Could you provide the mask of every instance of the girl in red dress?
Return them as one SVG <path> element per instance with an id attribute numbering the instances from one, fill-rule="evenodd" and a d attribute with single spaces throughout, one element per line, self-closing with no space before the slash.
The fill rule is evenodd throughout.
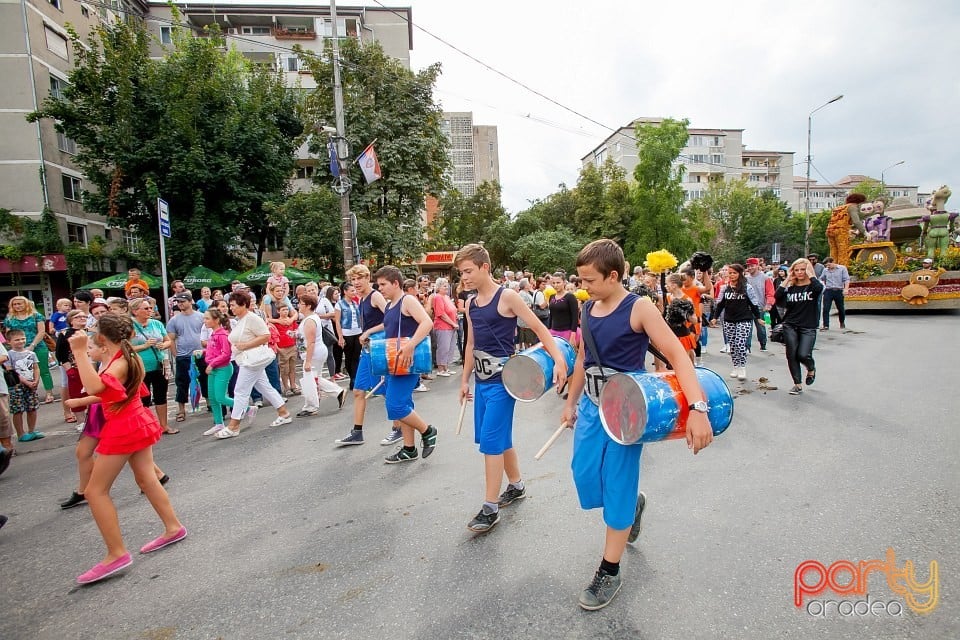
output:
<path id="1" fill-rule="evenodd" d="M 94 338 L 103 351 L 108 366 L 98 375 L 88 357 L 84 357 L 87 349 L 88 337 L 85 331 L 77 331 L 68 341 L 76 357 L 77 367 L 86 392 L 101 399 L 105 419 L 96 450 L 98 454 L 84 494 L 107 548 L 105 559 L 77 578 L 78 583 L 87 584 L 98 581 L 131 565 L 132 559 L 123 542 L 116 510 L 109 494 L 113 482 L 128 462 L 138 484 L 164 524 L 164 534 L 141 547 L 141 553 L 149 553 L 184 539 L 188 533 L 175 514 L 168 495 L 154 472 L 152 446 L 161 439 L 162 430 L 156 417 L 142 404 L 141 397 L 147 393 L 142 384 L 144 372 L 142 363 L 133 350 L 129 340 L 133 333 L 132 318 L 109 311 L 99 319 L 99 331 Z"/>

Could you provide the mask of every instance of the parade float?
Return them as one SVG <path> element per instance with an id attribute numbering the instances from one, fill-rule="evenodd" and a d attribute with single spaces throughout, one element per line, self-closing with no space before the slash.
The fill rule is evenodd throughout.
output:
<path id="1" fill-rule="evenodd" d="M 919 207 L 907 198 L 896 198 L 888 205 L 880 199 L 869 204 L 861 194 L 851 194 L 845 203 L 833 210 L 827 232 L 831 254 L 839 264 L 846 264 L 851 276 L 851 283 L 844 303 L 848 310 L 910 309 L 915 310 L 960 308 L 960 249 L 958 245 L 957 212 L 948 212 L 946 203 L 952 192 L 945 185 L 936 190 L 925 207 Z"/>

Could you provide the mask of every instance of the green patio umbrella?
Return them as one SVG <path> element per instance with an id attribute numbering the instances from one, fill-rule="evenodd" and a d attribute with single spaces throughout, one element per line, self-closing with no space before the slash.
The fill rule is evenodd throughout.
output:
<path id="1" fill-rule="evenodd" d="M 127 273 L 125 272 L 119 274 L 113 275 L 82 286 L 79 289 L 88 290 L 97 288 L 107 290 L 123 290 L 125 284 L 127 280 Z M 141 279 L 145 281 L 152 291 L 160 289 L 161 281 L 156 277 L 146 273 L 141 273 Z"/>
<path id="2" fill-rule="evenodd" d="M 188 273 L 183 279 L 184 285 L 189 289 L 198 289 L 203 287 L 220 288 L 229 286 L 233 278 L 228 278 L 210 269 L 203 266 L 197 266 L 188 272 Z"/>
<path id="3" fill-rule="evenodd" d="M 267 280 L 271 274 L 269 264 L 262 264 L 254 268 L 235 277 L 245 283 L 252 286 L 257 285 L 265 285 Z M 301 284 L 316 280 L 317 276 L 289 266 L 285 270 L 285 276 L 289 279 L 292 284 Z"/>
<path id="4" fill-rule="evenodd" d="M 220 274 L 220 275 L 229 282 L 231 282 L 235 279 L 237 279 L 239 272 L 235 270 L 231 269 L 227 269 Z"/>

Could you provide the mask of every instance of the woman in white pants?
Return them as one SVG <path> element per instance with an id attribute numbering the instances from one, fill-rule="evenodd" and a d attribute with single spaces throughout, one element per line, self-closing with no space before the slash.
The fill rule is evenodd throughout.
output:
<path id="1" fill-rule="evenodd" d="M 278 410 L 278 416 L 269 426 L 280 426 L 292 422 L 292 418 L 285 406 L 285 402 L 281 394 L 274 389 L 266 376 L 265 369 L 270 362 L 266 362 L 259 366 L 245 366 L 241 364 L 243 352 L 269 343 L 271 333 L 264 320 L 250 310 L 252 299 L 246 291 L 240 290 L 232 293 L 229 302 L 230 310 L 237 319 L 237 324 L 230 333 L 229 338 L 239 369 L 234 391 L 234 402 L 229 425 L 217 432 L 216 436 L 219 440 L 239 436 L 240 424 L 245 415 L 252 421 L 256 414 L 255 408 L 248 407 L 251 390 L 255 387 L 268 402 Z"/>
<path id="2" fill-rule="evenodd" d="M 319 301 L 316 295 L 308 293 L 299 298 L 299 311 L 303 318 L 297 331 L 301 338 L 305 349 L 302 353 L 303 365 L 303 371 L 316 380 L 316 385 L 309 389 L 305 383 L 301 385 L 306 404 L 296 416 L 301 417 L 315 416 L 319 410 L 319 393 L 316 394 L 317 404 L 312 404 L 314 388 L 318 388 L 318 392 L 336 394 L 340 409 L 342 408 L 346 394 L 346 390 L 321 375 L 321 369 L 327 358 L 327 349 L 323 341 L 321 327 L 321 320 L 315 312 Z"/>

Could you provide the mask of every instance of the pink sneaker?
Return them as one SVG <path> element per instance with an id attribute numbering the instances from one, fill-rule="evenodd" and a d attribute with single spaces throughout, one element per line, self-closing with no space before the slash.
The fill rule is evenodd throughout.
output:
<path id="1" fill-rule="evenodd" d="M 185 527 L 181 527 L 180 531 L 169 537 L 161 536 L 149 542 L 140 549 L 140 552 L 144 554 L 152 552 L 174 543 L 181 541 L 187 536 L 187 531 Z"/>
<path id="2" fill-rule="evenodd" d="M 77 582 L 82 585 L 89 584 L 99 581 L 133 564 L 131 554 L 127 553 L 109 564 L 99 563 L 89 570 L 77 577 Z"/>

